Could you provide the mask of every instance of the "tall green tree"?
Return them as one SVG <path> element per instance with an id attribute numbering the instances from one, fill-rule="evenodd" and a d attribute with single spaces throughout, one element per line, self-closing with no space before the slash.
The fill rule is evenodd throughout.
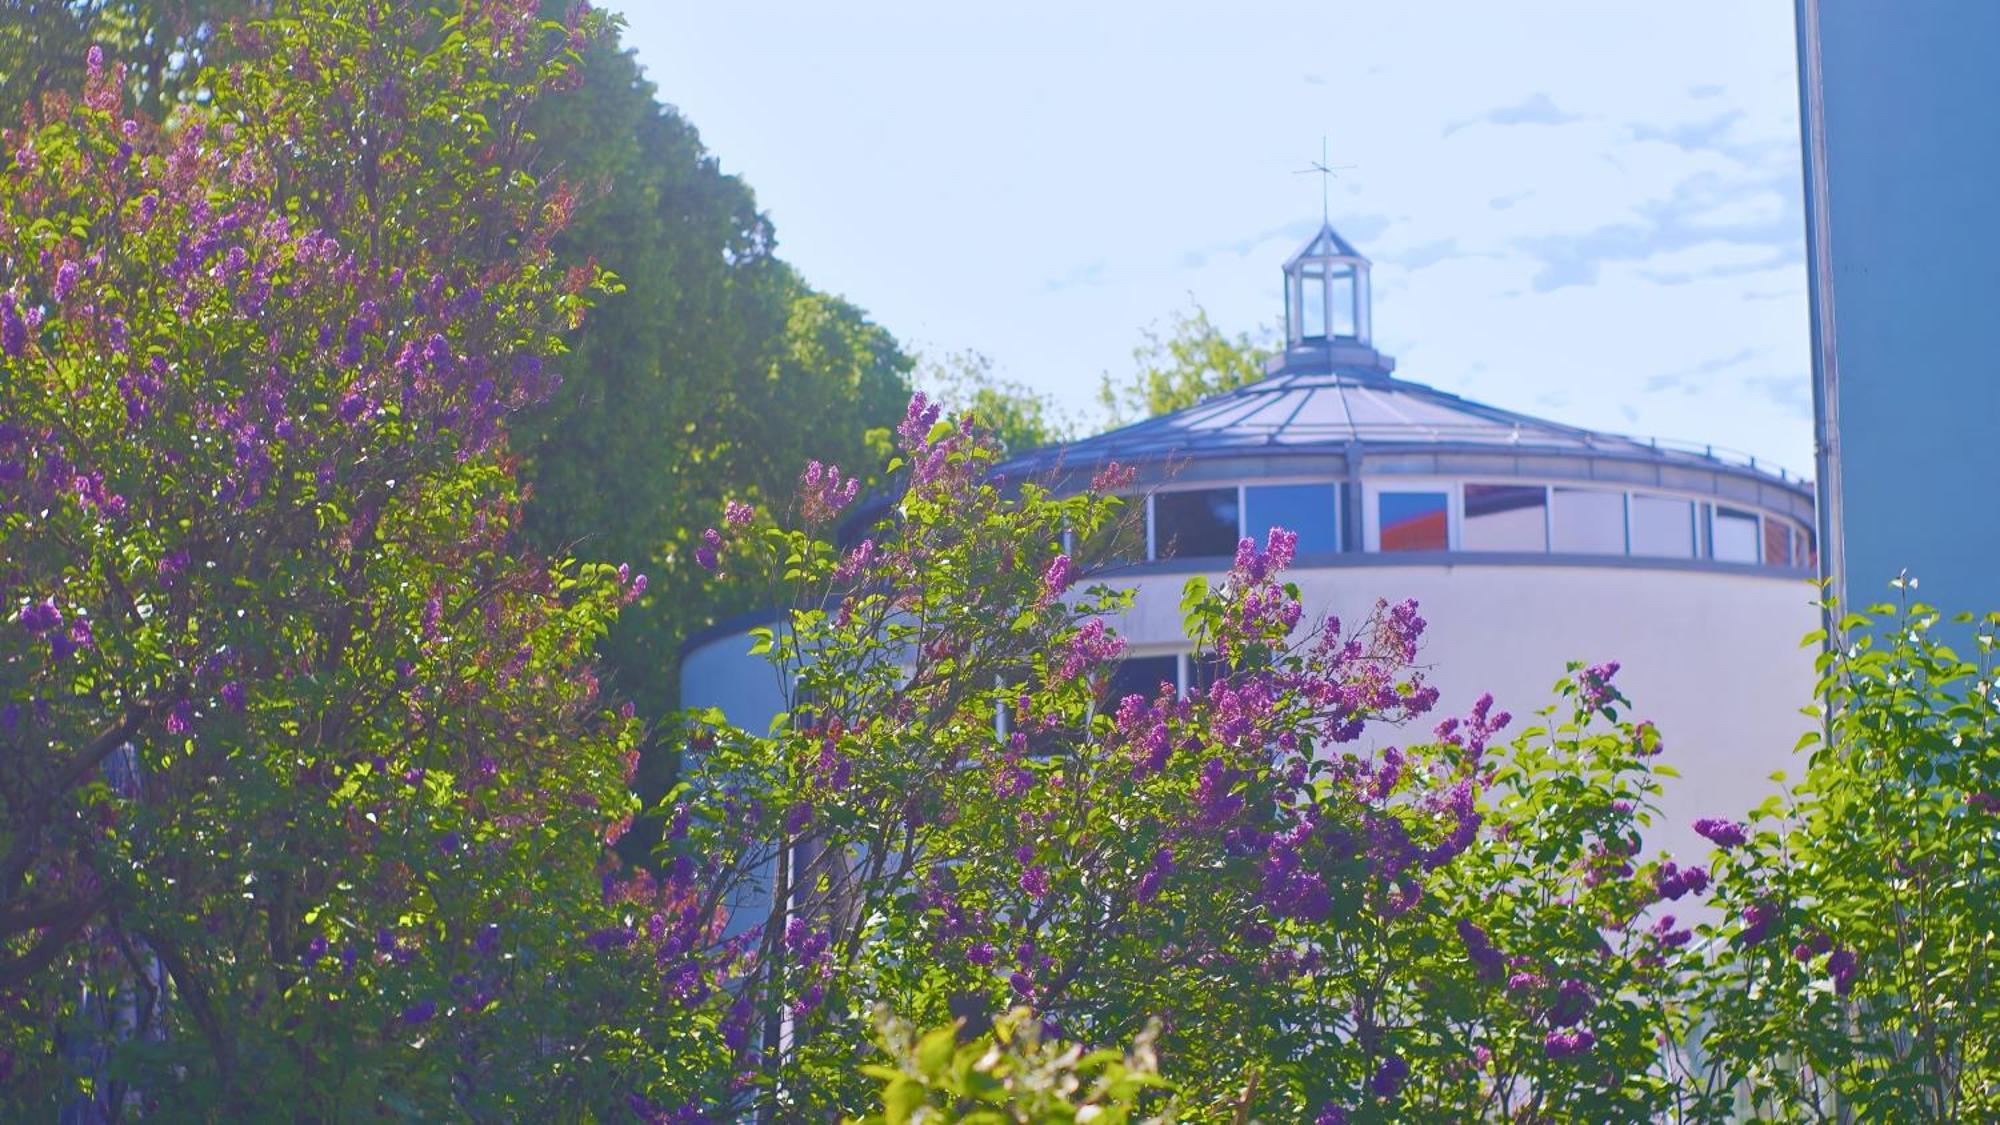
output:
<path id="1" fill-rule="evenodd" d="M 574 193 L 538 165 L 524 115 L 537 95 L 570 82 L 575 51 L 592 32 L 496 4 L 301 0 L 241 33 L 233 66 L 210 76 L 213 101 L 154 121 L 131 103 L 115 57 L 91 51 L 81 98 L 57 93 L 0 147 L 0 668 L 0 1119 L 46 1119 L 89 1098 L 93 1120 L 145 1109 L 163 1119 L 531 1118 L 625 1111 L 615 1078 L 630 981 L 597 968 L 589 939 L 636 909 L 701 931 L 707 916 L 600 875 L 605 843 L 627 813 L 636 723 L 599 694 L 590 649 L 640 578 L 524 548 L 507 419 L 542 395 L 600 275 L 563 266 L 551 247 Z M 701 1057 L 692 1003 L 656 1012 L 654 1043 L 673 1043 L 681 1074 Z"/>
<path id="2" fill-rule="evenodd" d="M 531 491 L 525 518 L 533 541 L 596 560 L 644 560 L 655 585 L 647 597 L 627 611 L 603 648 L 613 685 L 654 719 L 675 707 L 679 645 L 692 631 L 756 605 L 752 597 L 694 580 L 695 538 L 729 498 L 761 506 L 788 495 L 800 465 L 810 460 L 868 463 L 869 433 L 886 434 L 908 398 L 909 361 L 890 335 L 849 302 L 815 290 L 775 254 L 775 234 L 746 183 L 724 172 L 691 123 L 661 100 L 632 53 L 609 41 L 588 47 L 575 89 L 541 103 L 533 119 L 544 162 L 583 187 L 573 222 L 556 246 L 570 262 L 596 262 L 617 274 L 624 284 L 574 337 L 567 385 L 517 429 Z M 673 762 L 648 761 L 649 790 L 671 777 Z"/>
<path id="3" fill-rule="evenodd" d="M 952 412 L 976 417 L 1003 449 L 1013 453 L 1072 440 L 1079 435 L 1076 421 L 1065 415 L 1050 397 L 1024 384 L 996 376 L 990 357 L 968 350 L 921 361 L 915 380 L 921 389 Z"/>
<path id="4" fill-rule="evenodd" d="M 1120 381 L 1106 373 L 1100 386 L 1099 400 L 1106 412 L 1108 429 L 1182 409 L 1213 395 L 1262 379 L 1271 350 L 1254 343 L 1247 333 L 1227 334 L 1217 327 L 1200 305 L 1190 305 L 1190 310 L 1175 312 L 1166 328 L 1148 327 L 1141 345 L 1134 349 L 1135 371 Z"/>
<path id="5" fill-rule="evenodd" d="M 0 119 L 13 120 L 51 91 L 74 91 L 83 85 L 85 50 L 94 43 L 126 63 L 125 77 L 139 112 L 157 118 L 186 91 L 213 54 L 220 32 L 232 18 L 269 11 L 269 0 L 0 0 Z"/>

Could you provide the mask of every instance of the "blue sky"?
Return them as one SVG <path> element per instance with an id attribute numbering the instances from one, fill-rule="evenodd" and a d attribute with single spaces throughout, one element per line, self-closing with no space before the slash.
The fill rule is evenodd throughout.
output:
<path id="1" fill-rule="evenodd" d="M 1043 389 L 1090 420 L 1101 374 L 1127 372 L 1144 328 L 1197 301 L 1226 329 L 1274 334 L 1281 310 L 1279 263 L 1318 226 L 1318 177 L 1296 175 L 1327 141 L 1342 175 L 1332 186 L 1333 224 L 1375 261 L 1375 334 L 1404 376 L 1492 403 L 1600 429 L 1717 443 L 1796 469 L 1811 468 L 1811 416 L 1792 5 L 1782 0 L 1707 2 L 1441 2 L 947 4 L 627 1 L 628 40 L 664 98 L 689 116 L 726 169 L 743 175 L 775 222 L 781 251 L 816 285 L 845 295 L 920 352 L 983 352 L 1001 375 Z"/>

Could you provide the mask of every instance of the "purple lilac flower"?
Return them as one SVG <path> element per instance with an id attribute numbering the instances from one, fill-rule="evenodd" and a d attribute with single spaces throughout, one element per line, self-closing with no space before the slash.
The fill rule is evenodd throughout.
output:
<path id="1" fill-rule="evenodd" d="M 940 404 L 930 402 L 925 394 L 917 392 L 907 406 L 905 418 L 897 425 L 897 435 L 902 448 L 910 452 L 917 452 L 926 446 L 929 433 L 941 414 Z"/>
<path id="2" fill-rule="evenodd" d="M 732 500 L 725 504 L 725 524 L 731 528 L 739 530 L 747 526 L 754 520 L 755 510 L 751 505 Z"/>
<path id="3" fill-rule="evenodd" d="M 1550 1031 L 1545 1039 L 1545 1054 L 1551 1059 L 1557 1060 L 1569 1058 L 1589 1053 L 1594 1047 L 1596 1040 L 1593 1032 L 1587 1028 L 1579 1028 L 1570 1032 Z"/>
<path id="4" fill-rule="evenodd" d="M 1553 1028 L 1579 1023 L 1595 1006 L 1595 1000 L 1584 982 L 1569 978 L 1558 986 L 1557 997 L 1549 1012 L 1549 1022 Z"/>
<path id="5" fill-rule="evenodd" d="M 67 302 L 72 295 L 81 272 L 79 264 L 73 261 L 66 261 L 58 268 L 52 290 L 53 299 L 59 304 Z"/>
<path id="6" fill-rule="evenodd" d="M 996 951 L 990 943 L 978 942 L 969 947 L 966 953 L 966 960 L 972 964 L 984 967 L 992 965 L 996 956 Z"/>
<path id="7" fill-rule="evenodd" d="M 247 693 L 243 684 L 238 681 L 231 681 L 223 686 L 220 693 L 224 702 L 233 709 L 240 711 L 245 708 L 247 700 Z"/>
<path id="8" fill-rule="evenodd" d="M 1852 950 L 1843 948 L 1834 951 L 1828 958 L 1827 969 L 1835 984 L 1837 994 L 1844 996 L 1850 994 L 1854 978 L 1858 971 L 1858 958 Z"/>
<path id="9" fill-rule="evenodd" d="M 1394 1097 L 1401 1089 L 1408 1077 L 1410 1070 L 1408 1062 L 1398 1055 L 1391 1055 L 1384 1059 L 1371 1079 L 1370 1088 L 1377 1096 L 1385 1099 Z"/>
<path id="10" fill-rule="evenodd" d="M 1734 940 L 1740 946 L 1753 947 L 1764 941 L 1777 916 L 1777 909 L 1768 903 L 1757 902 L 1747 905 L 1742 912 L 1742 927 Z"/>
<path id="11" fill-rule="evenodd" d="M 860 576 L 877 558 L 876 545 L 872 539 L 865 539 L 846 554 L 836 567 L 833 576 L 835 582 L 849 582 Z"/>
<path id="12" fill-rule="evenodd" d="M 1617 660 L 1589 666 L 1576 674 L 1580 702 L 1586 711 L 1600 710 L 1615 697 L 1616 691 L 1611 685 L 1611 681 L 1621 667 Z"/>
<path id="13" fill-rule="evenodd" d="M 1046 897 L 1050 891 L 1049 874 L 1044 867 L 1037 865 L 1025 868 L 1019 878 L 1019 884 L 1022 890 L 1032 898 L 1039 899 Z"/>
<path id="14" fill-rule="evenodd" d="M 636 931 L 624 926 L 614 926 L 600 929 L 588 934 L 584 939 L 585 945 L 598 952 L 606 952 L 613 949 L 620 949 L 631 945 L 637 936 Z"/>
<path id="15" fill-rule="evenodd" d="M 424 1024 L 434 1017 L 437 1007 L 435 1001 L 425 1000 L 405 1008 L 400 1016 L 404 1023 L 412 1025 Z"/>
<path id="16" fill-rule="evenodd" d="M 0 292 L 0 351 L 9 357 L 18 357 L 25 349 L 28 337 L 28 329 L 17 308 L 12 294 Z"/>
<path id="17" fill-rule="evenodd" d="M 1743 845 L 1748 839 L 1743 827 L 1736 822 L 1715 818 L 1702 818 L 1694 822 L 1693 828 L 1696 833 L 1706 838 L 1725 851 Z"/>
<path id="18" fill-rule="evenodd" d="M 1042 575 L 1042 597 L 1044 601 L 1051 601 L 1065 593 L 1073 582 L 1072 563 L 1070 556 L 1066 554 L 1058 554 L 1049 564 Z"/>
<path id="19" fill-rule="evenodd" d="M 63 616 L 54 603 L 53 599 L 46 599 L 40 602 L 31 602 L 20 610 L 17 620 L 31 635 L 40 636 L 60 628 L 63 622 Z"/>
<path id="20" fill-rule="evenodd" d="M 1462 919 L 1457 922 L 1458 933 L 1465 947 L 1468 958 L 1474 965 L 1479 976 L 1490 979 L 1497 979 L 1505 973 L 1505 957 L 1492 945 L 1489 937 L 1481 928 L 1469 920 Z"/>

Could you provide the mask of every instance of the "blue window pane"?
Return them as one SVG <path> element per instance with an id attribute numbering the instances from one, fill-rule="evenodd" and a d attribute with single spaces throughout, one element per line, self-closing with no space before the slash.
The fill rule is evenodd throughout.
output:
<path id="1" fill-rule="evenodd" d="M 1226 557 L 1234 554 L 1239 538 L 1236 488 L 1158 492 L 1153 498 L 1155 557 L 1160 559 L 1198 557 Z"/>
<path id="2" fill-rule="evenodd" d="M 1331 553 L 1339 550 L 1337 486 L 1331 483 L 1250 486 L 1246 490 L 1246 518 L 1243 525 L 1247 534 L 1263 542 L 1272 527 L 1282 527 L 1298 534 L 1297 550 L 1300 554 Z"/>
<path id="3" fill-rule="evenodd" d="M 1448 550 L 1448 496 L 1442 492 L 1385 492 L 1378 494 L 1379 544 L 1381 551 Z"/>

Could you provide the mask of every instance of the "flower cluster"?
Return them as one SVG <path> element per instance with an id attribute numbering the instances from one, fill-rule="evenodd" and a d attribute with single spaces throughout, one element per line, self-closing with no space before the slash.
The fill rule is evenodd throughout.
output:
<path id="1" fill-rule="evenodd" d="M 797 482 L 801 517 L 809 524 L 821 524 L 831 521 L 856 498 L 860 484 L 859 478 L 843 479 L 840 468 L 816 461 L 810 461 Z"/>
<path id="2" fill-rule="evenodd" d="M 1727 851 L 1741 846 L 1747 842 L 1747 837 L 1744 827 L 1737 822 L 1716 818 L 1703 818 L 1695 821 L 1693 827 L 1695 832 L 1714 843 L 1718 848 Z"/>
<path id="3" fill-rule="evenodd" d="M 1620 669 L 1619 661 L 1610 661 L 1585 667 L 1575 675 L 1574 680 L 1580 708 L 1587 712 L 1593 712 L 1601 710 L 1620 697 L 1611 682 Z"/>

